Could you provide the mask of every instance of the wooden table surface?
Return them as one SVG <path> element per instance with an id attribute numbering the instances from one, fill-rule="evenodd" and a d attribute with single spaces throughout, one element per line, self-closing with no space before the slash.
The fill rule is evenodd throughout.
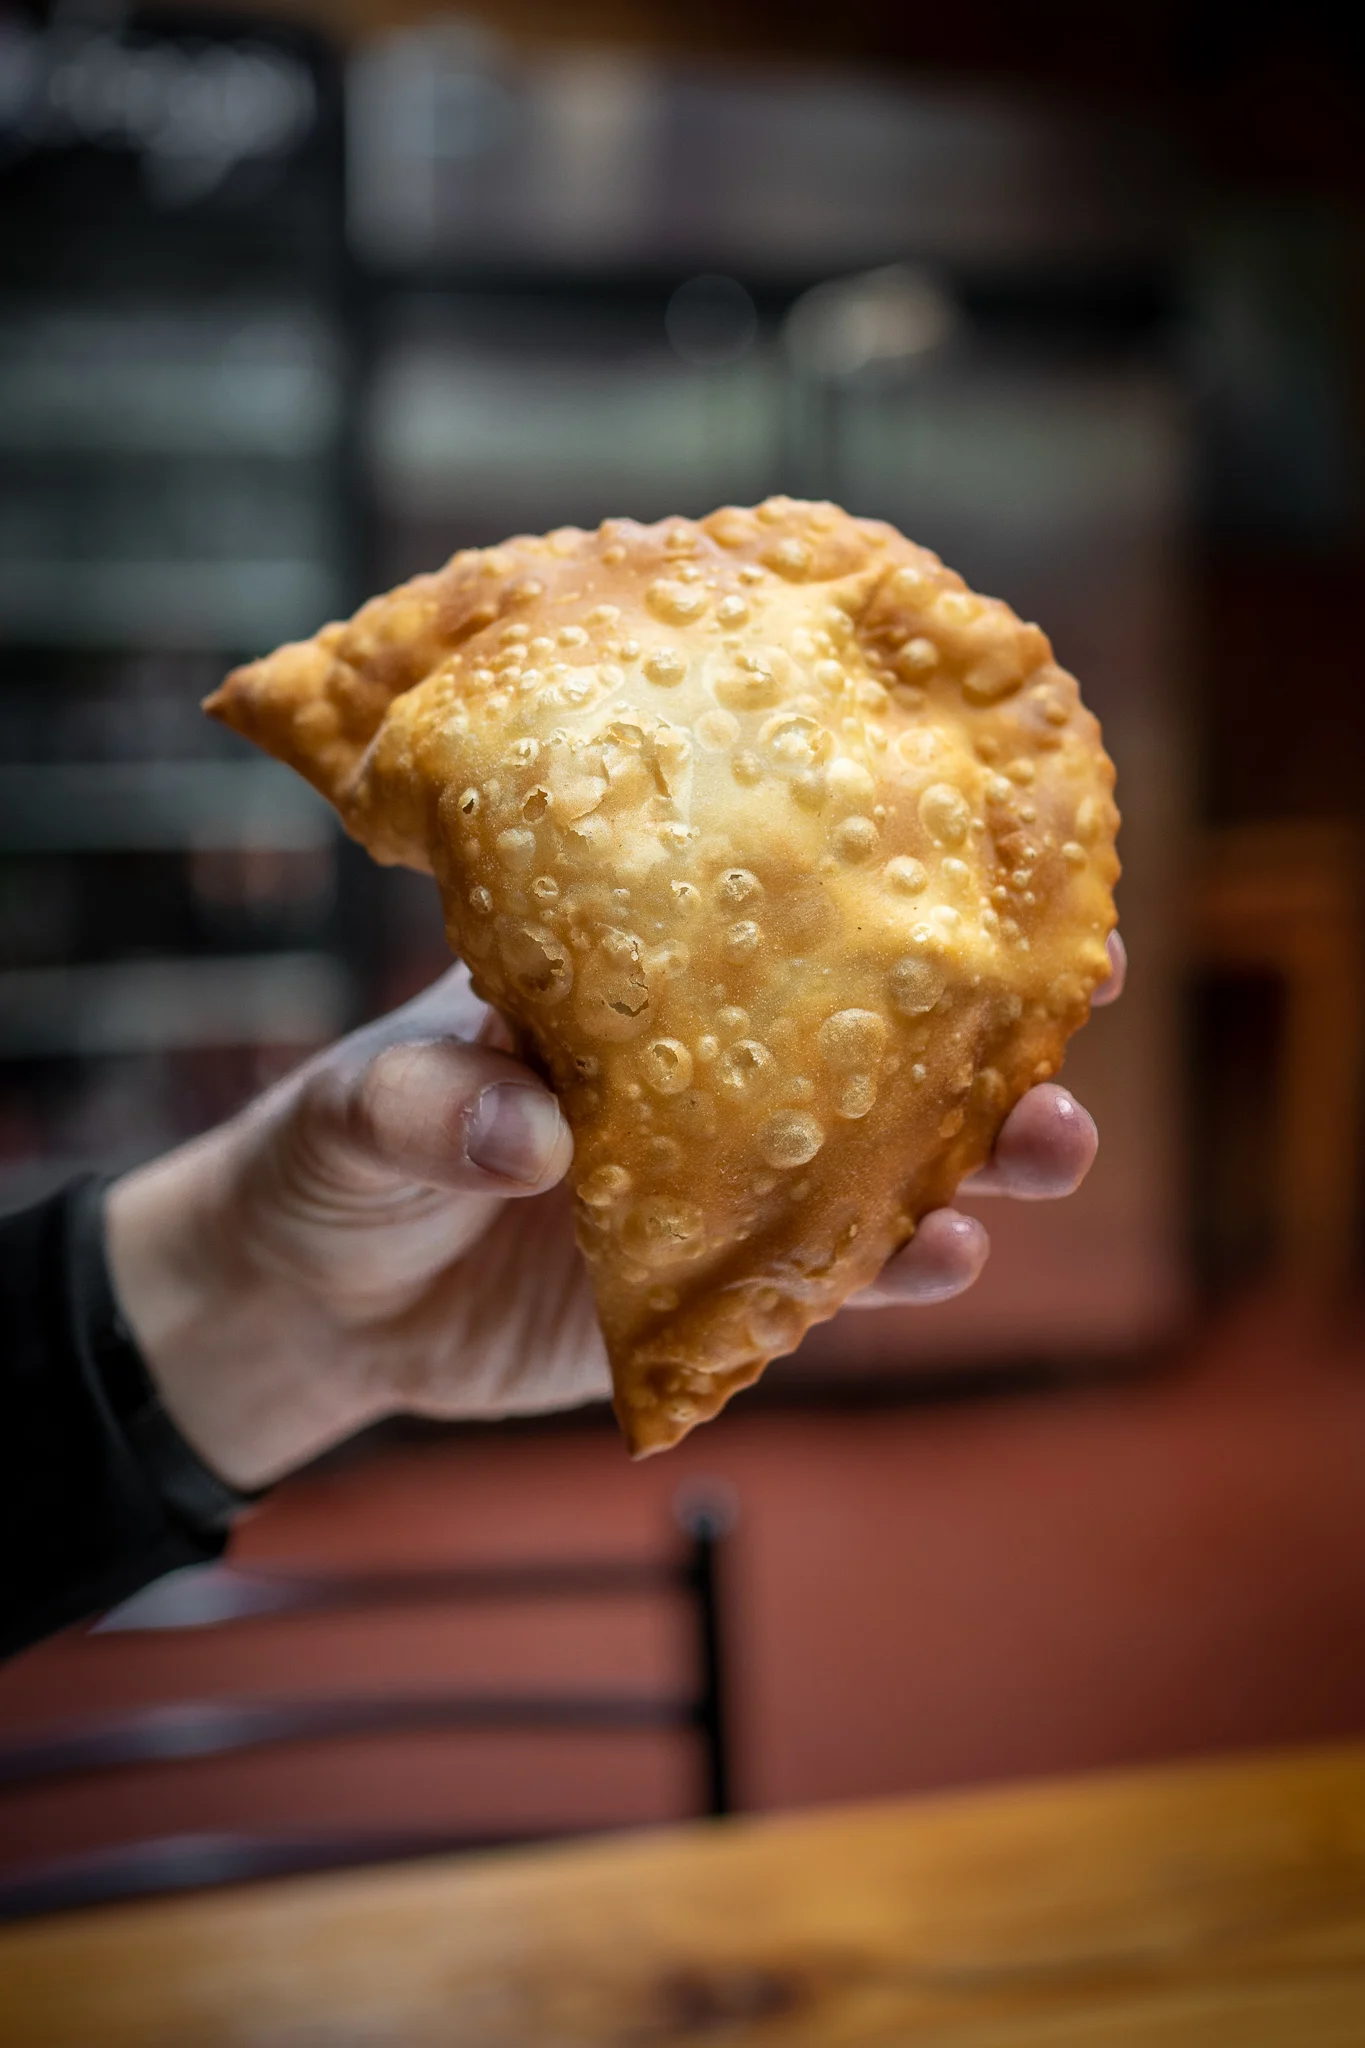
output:
<path id="1" fill-rule="evenodd" d="M 1361 2048 L 1365 2041 L 1365 1744 L 1357 1746 L 763 1820 L 299 1881 L 22 1925 L 0 1933 L 0 2042 L 31 2048 L 428 2048 L 720 2048 L 889 2048 L 921 2043 L 946 2048 Z"/>

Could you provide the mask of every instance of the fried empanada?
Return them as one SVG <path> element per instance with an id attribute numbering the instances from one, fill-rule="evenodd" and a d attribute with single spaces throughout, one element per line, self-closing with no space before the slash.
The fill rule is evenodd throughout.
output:
<path id="1" fill-rule="evenodd" d="M 783 498 L 647 527 L 623 519 L 469 552 L 229 678 L 206 708 L 308 777 L 375 857 L 435 874 L 453 947 L 553 1082 L 572 1128 L 578 1237 L 591 1271 L 624 1434 L 637 1455 L 672 1445 L 866 1282 L 989 1151 L 1005 1114 L 1031 1085 L 1054 1074 L 1107 969 L 1118 818 L 1098 727 L 1044 636 L 885 524 Z"/>

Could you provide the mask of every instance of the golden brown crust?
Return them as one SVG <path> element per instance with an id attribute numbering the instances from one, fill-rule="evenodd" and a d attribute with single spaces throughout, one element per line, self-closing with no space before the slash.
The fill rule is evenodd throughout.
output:
<path id="1" fill-rule="evenodd" d="M 577 1209 L 627 1439 L 637 1455 L 672 1444 L 848 1298 L 987 1155 L 1004 1116 L 1030 1085 L 1054 1073 L 1106 970 L 1118 817 L 1098 728 L 1043 635 L 886 526 L 822 505 L 780 500 L 647 527 L 622 520 L 470 552 L 229 679 L 207 708 L 310 777 L 374 854 L 437 874 L 452 946 L 469 962 L 478 991 L 516 1021 L 551 1074 L 575 1133 Z"/>

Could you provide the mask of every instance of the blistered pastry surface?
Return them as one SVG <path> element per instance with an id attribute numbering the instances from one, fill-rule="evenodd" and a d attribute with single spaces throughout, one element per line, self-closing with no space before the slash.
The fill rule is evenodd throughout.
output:
<path id="1" fill-rule="evenodd" d="M 230 678 L 209 707 L 320 786 L 376 857 L 433 871 L 451 938 L 483 996 L 513 1018 L 551 1076 L 575 1133 L 576 1206 L 627 1439 L 637 1453 L 672 1444 L 842 1303 L 987 1154 L 1005 1113 L 1030 1085 L 1053 1074 L 1107 967 L 1118 818 L 1098 727 L 1043 635 L 889 528 L 825 505 L 779 500 L 646 527 L 620 520 L 472 552 Z"/>

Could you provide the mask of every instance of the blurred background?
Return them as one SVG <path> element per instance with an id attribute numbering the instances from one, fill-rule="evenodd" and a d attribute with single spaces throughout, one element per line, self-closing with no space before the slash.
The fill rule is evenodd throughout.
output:
<path id="1" fill-rule="evenodd" d="M 130 1164 L 213 1122 L 321 1042 L 423 987 L 446 960 L 433 886 L 370 866 L 305 786 L 201 718 L 197 703 L 227 669 L 468 544 L 624 512 L 645 520 L 789 490 L 890 519 L 1046 629 L 1102 719 L 1119 772 L 1130 991 L 1077 1041 L 1065 1077 L 1101 1122 L 1101 1163 L 1064 1210 L 990 1209 L 995 1255 L 979 1288 L 939 1310 L 839 1319 L 676 1457 L 632 1469 L 601 1416 L 506 1430 L 383 1429 L 283 1488 L 238 1535 L 232 1569 L 146 1597 L 104 1630 L 51 1643 L 0 1673 L 0 1880 L 17 1904 L 738 1806 L 775 1807 L 1340 1732 L 1365 1726 L 1365 1328 L 1359 1316 L 1365 738 L 1359 582 L 1365 67 L 1357 29 L 1324 7 L 1243 10 L 1234 37 L 1211 5 L 1026 9 L 497 0 L 462 13 L 373 0 L 239 14 L 90 5 L 0 9 L 0 1205 L 30 1201 L 78 1168 Z"/>

